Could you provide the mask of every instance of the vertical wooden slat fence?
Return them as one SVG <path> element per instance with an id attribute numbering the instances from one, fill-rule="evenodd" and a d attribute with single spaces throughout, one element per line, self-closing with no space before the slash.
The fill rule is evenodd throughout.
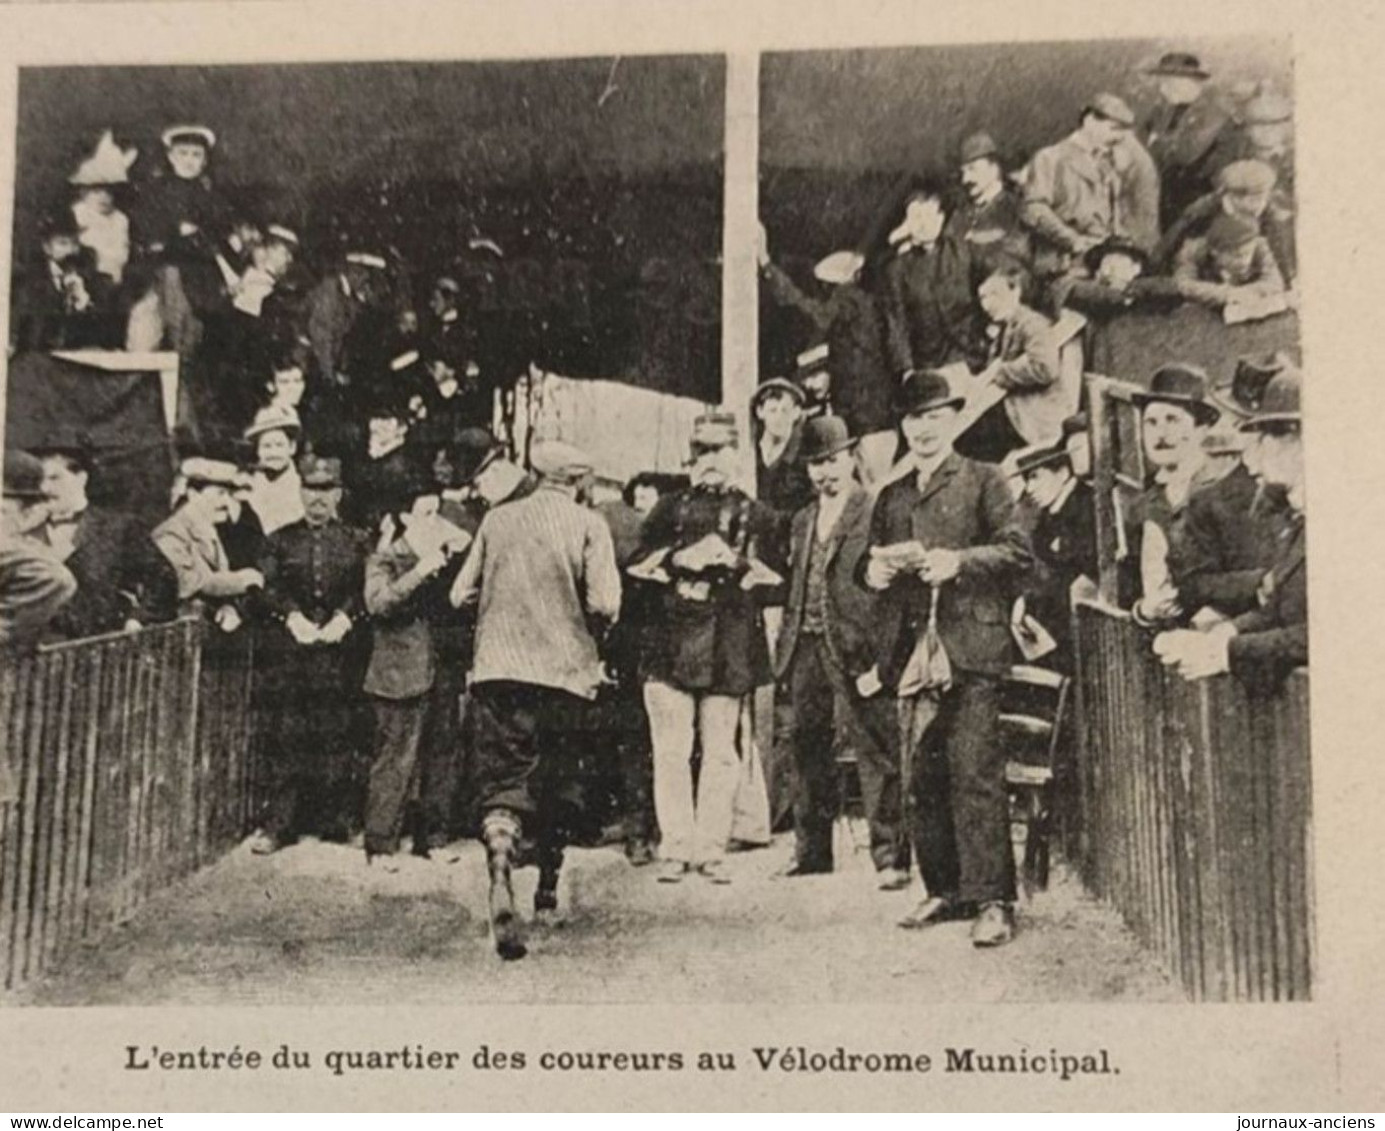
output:
<path id="1" fill-rule="evenodd" d="M 0 802 L 0 988 L 14 990 L 60 963 L 73 946 L 128 918 L 150 895 L 223 854 L 244 835 L 251 811 L 252 645 L 248 632 L 229 637 L 189 618 L 172 624 L 57 645 L 8 664 L 0 674 L 0 738 L 17 782 L 17 796 Z"/>
<path id="2" fill-rule="evenodd" d="M 1149 636 L 1124 615 L 1092 603 L 1077 607 L 1080 688 L 1079 779 L 1084 877 L 1090 889 L 1119 909 L 1142 941 L 1161 955 L 1193 1000 L 1307 1000 L 1313 973 L 1312 865 L 1307 673 L 1296 671 L 1276 694 L 1250 694 L 1230 675 L 1188 683 L 1166 672 L 1151 653 Z"/>

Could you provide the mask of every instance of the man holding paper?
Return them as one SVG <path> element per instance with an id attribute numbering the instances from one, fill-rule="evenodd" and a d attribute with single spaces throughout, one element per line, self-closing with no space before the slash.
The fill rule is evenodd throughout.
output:
<path id="1" fill-rule="evenodd" d="M 899 427 L 910 452 L 913 471 L 888 484 L 879 495 L 871 520 L 870 549 L 859 579 L 880 596 L 877 665 L 856 684 L 863 695 L 889 690 L 898 696 L 911 836 L 928 896 L 900 926 L 920 928 L 953 918 L 974 917 L 972 939 L 976 946 L 997 946 L 1013 937 L 1014 864 L 1010 846 L 1004 756 L 997 739 L 998 677 L 1011 661 L 1009 605 L 1033 557 L 1001 470 L 960 457 L 950 446 L 963 398 L 953 395 L 943 374 L 928 371 L 907 373 L 901 389 Z"/>

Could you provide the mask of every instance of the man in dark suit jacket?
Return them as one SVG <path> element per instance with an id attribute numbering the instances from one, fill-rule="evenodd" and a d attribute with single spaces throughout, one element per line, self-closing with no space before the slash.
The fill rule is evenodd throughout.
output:
<path id="1" fill-rule="evenodd" d="M 896 231 L 901 237 L 899 253 L 884 269 L 884 310 L 889 364 L 897 374 L 909 369 L 933 368 L 962 360 L 981 362 L 980 314 L 976 304 L 971 252 L 968 246 L 946 230 L 947 216 L 942 187 L 927 183 L 912 190 L 905 199 L 904 221 Z"/>
<path id="2" fill-rule="evenodd" d="M 1287 512 L 1277 540 L 1278 549 L 1271 568 L 1262 577 L 1256 597 L 1256 607 L 1205 632 L 1179 631 L 1164 633 L 1155 640 L 1155 653 L 1187 680 L 1205 678 L 1229 671 L 1254 692 L 1272 692 L 1293 669 L 1308 664 L 1308 624 L 1300 399 L 1301 377 L 1292 367 L 1272 378 L 1259 413 L 1241 426 L 1258 446 L 1257 468 L 1265 483 L 1286 492 Z"/>
<path id="3" fill-rule="evenodd" d="M 51 502 L 49 522 L 42 528 L 41 539 L 76 578 L 78 590 L 52 623 L 52 631 L 65 638 L 80 638 L 171 619 L 177 610 L 177 579 L 150 539 L 148 530 L 130 515 L 89 504 L 87 490 L 90 474 L 89 455 L 80 445 L 47 447 L 38 452 L 44 466 L 44 488 Z"/>
<path id="4" fill-rule="evenodd" d="M 952 396 L 945 375 L 927 371 L 908 375 L 902 387 L 900 427 L 916 469 L 882 489 L 872 514 L 869 555 L 860 576 L 866 587 L 880 594 L 877 664 L 878 680 L 864 679 L 857 687 L 865 695 L 875 683 L 911 702 L 901 705 L 913 715 L 910 731 L 923 730 L 916 748 L 907 751 L 911 836 L 929 896 L 901 925 L 918 928 L 977 910 L 971 936 L 976 946 L 997 946 L 1013 937 L 1014 867 L 1010 844 L 1004 755 L 996 739 L 998 676 L 1010 663 L 1009 605 L 1033 557 L 1007 484 L 998 468 L 963 459 L 952 451 L 951 440 L 963 398 Z M 916 722 L 931 701 L 937 711 L 925 727 Z M 944 648 L 951 672 L 942 671 L 934 642 Z"/>
<path id="5" fill-rule="evenodd" d="M 804 426 L 803 456 L 819 498 L 794 516 L 791 539 L 792 569 L 788 597 L 774 659 L 776 679 L 787 681 L 793 712 L 793 748 L 798 781 L 795 811 L 797 858 L 785 875 L 796 876 L 832 871 L 832 827 L 838 806 L 834 740 L 839 734 L 856 755 L 864 804 L 870 825 L 872 857 L 887 891 L 907 887 L 907 849 L 901 833 L 896 719 L 893 699 L 884 694 L 863 697 L 854 685 L 874 664 L 873 599 L 855 580 L 866 551 L 870 526 L 871 499 L 854 478 L 854 441 L 840 417 L 822 417 Z"/>

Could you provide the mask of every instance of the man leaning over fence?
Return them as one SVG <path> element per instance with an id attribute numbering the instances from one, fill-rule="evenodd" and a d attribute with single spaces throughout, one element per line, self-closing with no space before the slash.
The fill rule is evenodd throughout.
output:
<path id="1" fill-rule="evenodd" d="M 1259 412 L 1242 426 L 1258 447 L 1257 464 L 1266 484 L 1284 489 L 1290 511 L 1272 568 L 1264 574 L 1257 595 L 1257 607 L 1230 621 L 1221 622 L 1204 632 L 1178 631 L 1164 633 L 1155 639 L 1155 653 L 1187 680 L 1205 678 L 1229 671 L 1252 689 L 1273 690 L 1291 670 L 1308 663 L 1308 623 L 1304 525 L 1305 508 L 1300 400 L 1301 378 L 1297 370 L 1290 367 L 1271 380 Z"/>

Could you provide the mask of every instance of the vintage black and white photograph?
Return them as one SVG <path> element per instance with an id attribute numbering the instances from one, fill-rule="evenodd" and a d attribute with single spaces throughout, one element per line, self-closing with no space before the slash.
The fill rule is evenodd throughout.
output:
<path id="1" fill-rule="evenodd" d="M 1287 37 L 1121 39 L 754 52 L 415 61 L 22 66 L 18 73 L 0 573 L 0 1005 L 19 1007 L 1304 1002 L 1316 995 L 1304 478 L 1293 45 Z"/>

